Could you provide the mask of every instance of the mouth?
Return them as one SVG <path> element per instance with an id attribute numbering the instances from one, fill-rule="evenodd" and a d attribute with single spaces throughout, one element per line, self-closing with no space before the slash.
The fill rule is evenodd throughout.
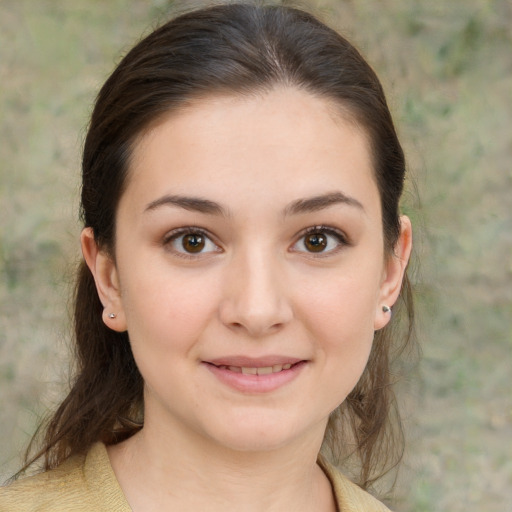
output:
<path id="1" fill-rule="evenodd" d="M 290 370 L 294 366 L 298 364 L 303 361 L 300 361 L 295 363 L 275 364 L 271 366 L 265 366 L 261 367 L 249 366 L 219 365 L 212 363 L 208 363 L 222 370 L 228 370 L 235 373 L 240 373 L 246 375 L 267 375 L 281 372 L 284 370 Z"/>
<path id="2" fill-rule="evenodd" d="M 308 367 L 308 360 L 286 357 L 268 357 L 262 358 L 231 357 L 202 362 L 209 371 L 225 385 L 237 391 L 253 394 L 265 393 L 277 390 L 295 380 Z"/>

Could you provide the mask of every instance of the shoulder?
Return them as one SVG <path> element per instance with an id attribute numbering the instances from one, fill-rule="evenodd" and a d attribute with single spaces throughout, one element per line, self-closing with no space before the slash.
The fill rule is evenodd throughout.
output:
<path id="1" fill-rule="evenodd" d="M 82 471 L 85 457 L 76 456 L 68 460 L 56 469 L 19 480 L 9 486 L 0 488 L 0 512 L 13 512 L 57 510 L 74 510 L 68 505 L 84 493 L 85 484 Z"/>
<path id="2" fill-rule="evenodd" d="M 86 456 L 75 456 L 69 459 L 55 469 L 19 480 L 9 486 L 0 488 L 0 512 L 79 512 L 108 511 L 129 512 L 130 510 L 118 485 L 110 465 L 105 446 L 100 443 L 96 443 Z"/>
<path id="3" fill-rule="evenodd" d="M 322 457 L 319 457 L 318 462 L 321 467 L 329 479 L 331 483 L 339 510 L 345 512 L 358 512 L 363 510 L 366 512 L 391 512 L 388 508 L 374 497 L 351 481 L 346 477 L 336 468 Z"/>

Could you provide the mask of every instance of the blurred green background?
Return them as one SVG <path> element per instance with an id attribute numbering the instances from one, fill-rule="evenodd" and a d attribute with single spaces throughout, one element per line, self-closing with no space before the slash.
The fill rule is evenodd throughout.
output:
<path id="1" fill-rule="evenodd" d="M 398 511 L 501 512 L 512 509 L 512 3 L 508 0 L 322 0 L 304 2 L 339 29 L 358 46 L 381 76 L 408 157 L 411 179 L 403 208 L 413 219 L 416 231 L 416 284 L 423 357 L 401 392 L 409 444 L 392 508 Z M 79 255 L 77 211 L 80 149 L 94 95 L 122 54 L 167 16 L 173 4 L 180 8 L 207 2 L 147 0 L 0 0 L 0 481 L 11 475 L 19 462 L 18 455 L 32 433 L 39 415 L 57 402 L 66 381 L 68 362 L 68 298 L 73 269 Z"/>

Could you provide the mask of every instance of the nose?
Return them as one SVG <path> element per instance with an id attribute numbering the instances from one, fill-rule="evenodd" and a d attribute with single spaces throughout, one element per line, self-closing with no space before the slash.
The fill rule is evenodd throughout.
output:
<path id="1" fill-rule="evenodd" d="M 219 309 L 219 314 L 221 322 L 232 330 L 244 332 L 251 337 L 261 337 L 278 331 L 292 319 L 293 312 L 283 271 L 278 262 L 265 255 L 263 250 L 256 253 L 252 250 L 251 254 L 241 255 L 230 262 L 223 283 L 222 300 Z"/>

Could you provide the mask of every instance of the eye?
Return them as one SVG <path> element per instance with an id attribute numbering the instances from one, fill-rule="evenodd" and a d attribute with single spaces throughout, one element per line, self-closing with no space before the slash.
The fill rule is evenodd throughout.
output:
<path id="1" fill-rule="evenodd" d="M 204 231 L 194 228 L 184 228 L 169 234 L 164 241 L 165 245 L 170 246 L 174 251 L 183 255 L 192 255 L 216 252 L 220 252 L 219 246 L 213 242 L 209 236 Z"/>
<path id="2" fill-rule="evenodd" d="M 316 253 L 330 253 L 338 250 L 342 247 L 348 245 L 346 236 L 340 231 L 336 229 L 319 226 L 315 227 L 309 228 L 292 247 L 293 251 L 301 252 Z"/>

